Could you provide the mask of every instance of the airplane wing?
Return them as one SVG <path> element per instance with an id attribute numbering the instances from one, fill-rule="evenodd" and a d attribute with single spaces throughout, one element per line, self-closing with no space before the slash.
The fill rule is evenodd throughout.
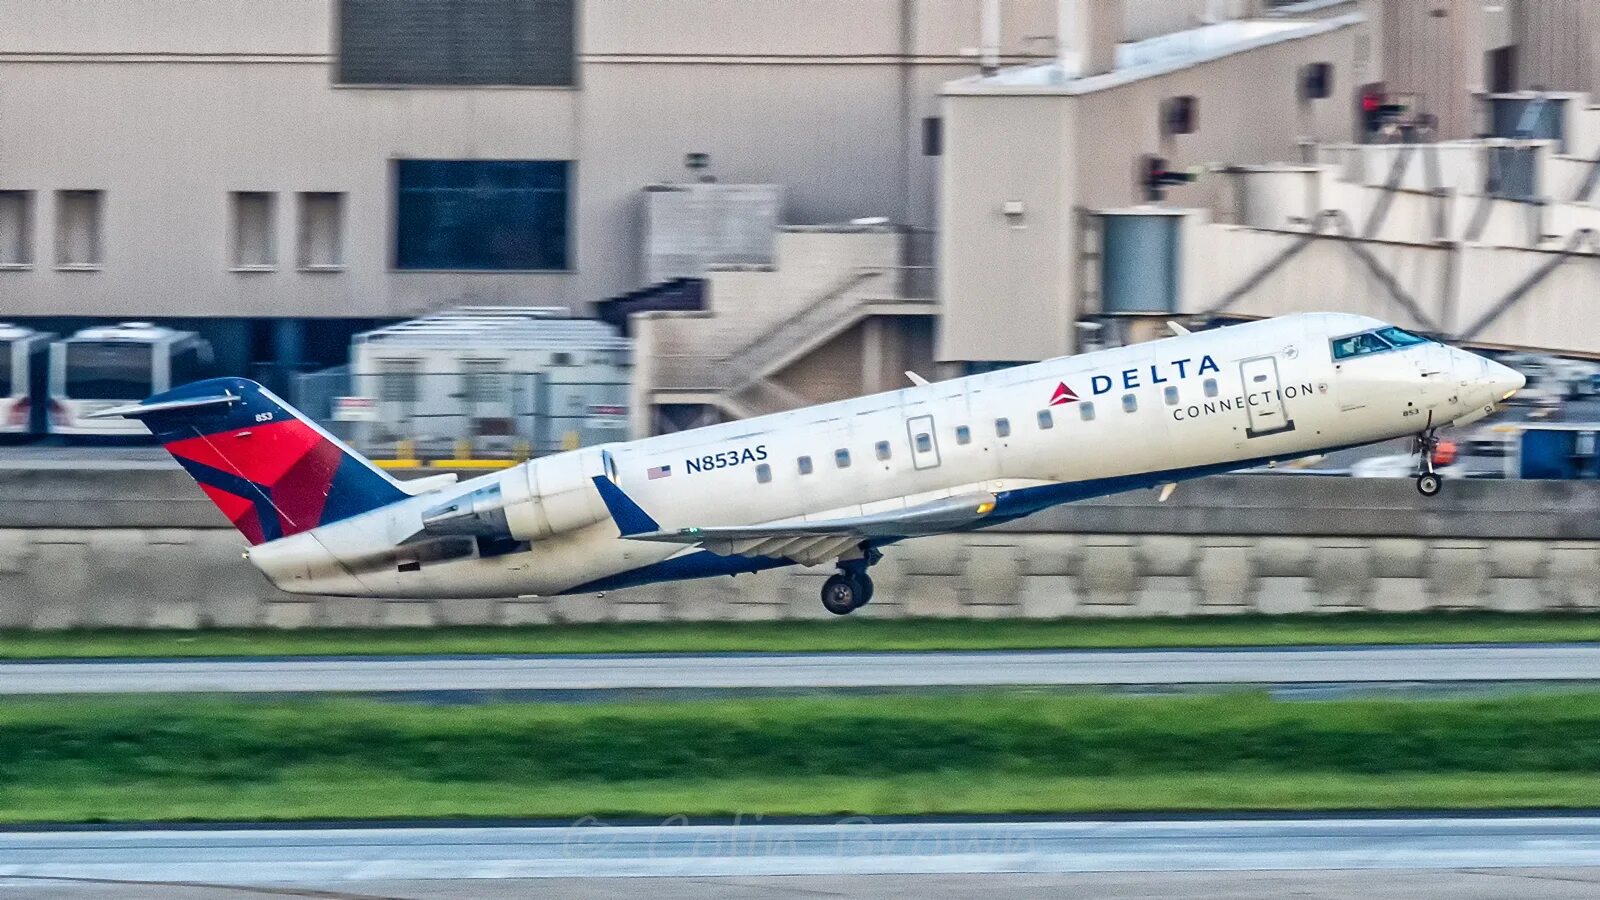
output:
<path id="1" fill-rule="evenodd" d="M 828 561 L 864 540 L 901 538 L 943 532 L 970 526 L 987 516 L 995 507 L 995 495 L 985 492 L 951 497 L 898 510 L 829 520 L 801 521 L 745 526 L 694 527 L 627 534 L 627 539 L 696 545 L 720 555 L 750 555 L 783 557 L 809 566 Z"/>

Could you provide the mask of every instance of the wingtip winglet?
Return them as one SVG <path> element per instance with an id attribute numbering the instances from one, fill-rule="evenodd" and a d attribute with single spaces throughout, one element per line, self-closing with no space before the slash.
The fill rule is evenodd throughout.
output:
<path id="1" fill-rule="evenodd" d="M 618 528 L 622 537 L 627 537 L 661 531 L 659 524 L 629 497 L 614 483 L 605 477 L 597 475 L 592 477 L 595 486 Z"/>

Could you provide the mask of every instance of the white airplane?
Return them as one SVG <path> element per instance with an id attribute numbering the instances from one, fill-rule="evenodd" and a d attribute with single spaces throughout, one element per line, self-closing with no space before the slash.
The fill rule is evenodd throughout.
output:
<path id="1" fill-rule="evenodd" d="M 1524 376 L 1500 364 L 1364 316 L 1306 313 L 1192 333 L 1174 324 L 1171 338 L 935 383 L 922 381 L 901 390 L 667 435 L 564 452 L 458 483 L 450 476 L 398 482 L 257 383 L 234 377 L 197 382 L 100 414 L 141 419 L 252 544 L 245 556 L 279 588 L 295 593 L 413 598 L 501 597 L 596 592 L 653 582 L 833 563 L 840 570 L 822 586 L 822 603 L 831 613 L 847 614 L 872 598 L 869 570 L 889 544 L 918 536 L 984 527 L 1064 503 L 1410 435 L 1418 436 L 1418 490 L 1431 497 L 1441 489 L 1429 453 L 1439 427 L 1465 425 L 1489 415 L 1524 385 Z"/>

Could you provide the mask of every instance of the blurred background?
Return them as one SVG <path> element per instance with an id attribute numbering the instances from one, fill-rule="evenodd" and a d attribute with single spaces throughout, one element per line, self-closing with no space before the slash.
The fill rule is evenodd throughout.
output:
<path id="1" fill-rule="evenodd" d="M 1517 422 L 1456 443 L 1449 461 L 1468 477 L 1592 477 L 1600 330 L 1586 310 L 1595 269 L 1600 115 L 1589 103 L 1600 69 L 1591 41 L 1600 11 L 1582 0 L 1528 2 L 1193 0 L 660 0 L 442 0 L 420 4 L 365 0 L 3 0 L 0 12 L 0 308 L 0 427 L 15 435 L 72 439 L 140 429 L 135 422 L 83 420 L 84 413 L 208 374 L 245 374 L 265 382 L 379 459 L 502 461 L 891 389 L 908 369 L 943 378 L 1157 336 L 1170 318 L 1197 325 L 1311 309 L 1369 313 L 1468 346 L 1499 352 L 1531 378 Z M 1355 474 L 1386 475 L 1392 467 L 1368 461 Z M 1344 474 L 1355 458 L 1315 466 Z"/>

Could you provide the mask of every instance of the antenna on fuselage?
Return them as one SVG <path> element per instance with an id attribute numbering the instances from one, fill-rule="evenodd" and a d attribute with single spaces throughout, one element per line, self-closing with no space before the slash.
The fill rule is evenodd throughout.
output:
<path id="1" fill-rule="evenodd" d="M 904 373 L 915 386 L 926 386 L 930 383 L 921 376 L 913 371 L 908 370 Z"/>
<path id="2" fill-rule="evenodd" d="M 1190 330 L 1178 322 L 1169 320 L 1165 323 L 1175 336 L 1184 336 L 1192 333 Z"/>

